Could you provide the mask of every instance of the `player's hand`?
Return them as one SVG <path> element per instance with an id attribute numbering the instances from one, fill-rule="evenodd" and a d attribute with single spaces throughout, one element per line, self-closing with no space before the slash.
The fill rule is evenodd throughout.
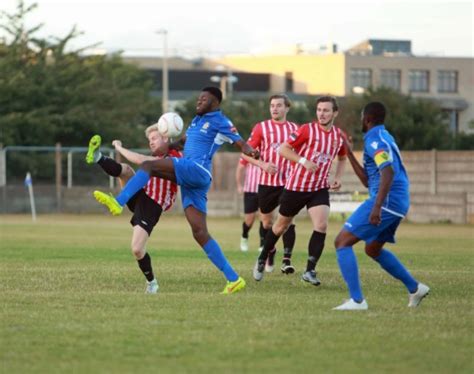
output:
<path id="1" fill-rule="evenodd" d="M 369 219 L 370 224 L 377 226 L 380 225 L 381 221 L 381 207 L 374 206 L 371 212 Z"/>
<path id="2" fill-rule="evenodd" d="M 342 135 L 343 140 L 343 144 L 345 148 L 347 153 L 352 153 L 353 149 L 353 140 L 352 136 L 348 135 L 347 134 L 343 132 Z"/>
<path id="3" fill-rule="evenodd" d="M 309 160 L 306 160 L 303 166 L 309 171 L 314 173 L 315 172 L 319 169 L 319 165 Z"/>
<path id="4" fill-rule="evenodd" d="M 241 195 L 242 195 L 244 191 L 243 190 L 243 186 L 239 185 L 237 187 L 238 194 Z"/>
<path id="5" fill-rule="evenodd" d="M 268 162 L 263 162 L 260 164 L 261 169 L 271 175 L 275 175 L 278 171 L 278 169 L 276 165 L 272 163 Z"/>
<path id="6" fill-rule="evenodd" d="M 331 185 L 330 186 L 330 190 L 333 191 L 339 191 L 342 185 L 341 181 L 335 179 Z"/>
<path id="7" fill-rule="evenodd" d="M 122 147 L 122 142 L 119 140 L 113 140 L 112 142 L 112 146 L 114 146 L 114 148 L 118 148 Z"/>
<path id="8" fill-rule="evenodd" d="M 259 151 L 250 146 L 248 143 L 243 143 L 242 145 L 241 152 L 248 156 L 258 160 L 260 156 L 260 155 Z"/>

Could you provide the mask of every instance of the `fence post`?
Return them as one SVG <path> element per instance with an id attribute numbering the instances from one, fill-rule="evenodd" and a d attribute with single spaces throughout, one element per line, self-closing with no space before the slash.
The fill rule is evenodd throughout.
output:
<path id="1" fill-rule="evenodd" d="M 4 144 L 0 143 L 0 187 L 6 186 L 6 151 L 3 147 L 3 145 Z"/>
<path id="2" fill-rule="evenodd" d="M 3 147 L 3 143 L 0 143 L 0 188 L 2 191 L 1 199 L 1 203 L 0 206 L 2 207 L 0 210 L 1 213 L 5 213 L 7 211 L 6 206 L 6 173 L 6 151 Z"/>
<path id="3" fill-rule="evenodd" d="M 71 151 L 69 151 L 67 155 L 67 188 L 70 189 L 72 188 L 72 157 L 73 155 Z"/>
<path id="4" fill-rule="evenodd" d="M 465 190 L 462 194 L 462 222 L 463 224 L 467 224 L 468 222 L 468 192 L 466 191 Z"/>
<path id="5" fill-rule="evenodd" d="M 57 211 L 58 213 L 61 212 L 61 194 L 62 174 L 61 153 L 61 143 L 57 142 L 59 143 L 56 143 L 55 156 L 55 161 L 56 183 L 56 191 Z"/>
<path id="6" fill-rule="evenodd" d="M 435 195 L 437 192 L 437 153 L 436 149 L 432 149 L 431 154 L 431 162 L 430 169 L 431 167 L 430 184 L 430 190 L 431 194 Z"/>

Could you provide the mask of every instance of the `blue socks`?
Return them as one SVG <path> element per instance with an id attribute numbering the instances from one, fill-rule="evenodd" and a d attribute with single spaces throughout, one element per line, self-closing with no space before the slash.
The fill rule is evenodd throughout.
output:
<path id="1" fill-rule="evenodd" d="M 373 259 L 379 263 L 382 268 L 395 278 L 401 281 L 406 287 L 411 294 L 417 291 L 418 283 L 399 260 L 393 253 L 386 249 L 382 249 L 379 256 Z"/>
<path id="2" fill-rule="evenodd" d="M 363 301 L 364 297 L 363 297 L 360 283 L 358 269 L 357 260 L 352 247 L 341 247 L 336 250 L 337 259 L 341 273 L 349 289 L 350 297 L 355 301 L 359 303 Z"/>
<path id="3" fill-rule="evenodd" d="M 144 171 L 140 169 L 127 183 L 124 187 L 120 193 L 116 198 L 116 201 L 123 207 L 131 198 L 133 196 L 147 184 L 150 178 L 150 175 Z"/>
<path id="4" fill-rule="evenodd" d="M 237 273 L 233 269 L 229 263 L 226 259 L 221 249 L 218 244 L 214 239 L 210 239 L 203 247 L 204 250 L 211 261 L 219 270 L 223 272 L 227 280 L 232 282 L 236 281 L 239 277 Z"/>

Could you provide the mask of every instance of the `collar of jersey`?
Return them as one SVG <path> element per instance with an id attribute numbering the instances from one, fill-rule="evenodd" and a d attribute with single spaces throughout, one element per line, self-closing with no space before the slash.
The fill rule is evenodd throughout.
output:
<path id="1" fill-rule="evenodd" d="M 217 115 L 221 115 L 222 114 L 221 110 L 218 110 L 210 112 L 204 114 L 200 116 L 197 117 L 203 118 L 208 117 L 212 117 Z"/>
<path id="2" fill-rule="evenodd" d="M 372 128 L 364 135 L 364 139 L 365 139 L 370 136 L 374 133 L 379 131 L 380 130 L 385 130 L 385 126 L 383 123 L 382 125 L 378 125 Z"/>
<path id="3" fill-rule="evenodd" d="M 288 122 L 286 119 L 285 121 L 280 123 L 275 121 L 272 119 L 270 119 L 270 120 L 272 124 L 282 126 L 288 123 Z"/>

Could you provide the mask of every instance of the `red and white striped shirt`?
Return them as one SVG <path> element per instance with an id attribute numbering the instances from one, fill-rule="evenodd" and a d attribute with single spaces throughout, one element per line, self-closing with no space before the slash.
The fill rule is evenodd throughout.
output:
<path id="1" fill-rule="evenodd" d="M 249 193 L 257 193 L 258 191 L 259 180 L 261 172 L 260 168 L 250 163 L 246 159 L 241 158 L 239 162 L 245 166 L 245 175 L 244 186 L 243 191 Z"/>
<path id="2" fill-rule="evenodd" d="M 303 192 L 311 192 L 326 188 L 329 188 L 329 174 L 332 162 L 336 156 L 345 156 L 346 152 L 343 143 L 342 131 L 333 125 L 329 131 L 324 130 L 318 123 L 308 123 L 301 126 L 295 133 L 291 134 L 288 143 L 299 155 L 317 164 L 320 167 L 314 172 L 306 170 L 303 165 L 298 163 L 292 165 L 291 174 L 285 186 L 287 190 Z"/>
<path id="3" fill-rule="evenodd" d="M 291 162 L 279 155 L 278 151 L 281 144 L 288 140 L 291 133 L 295 132 L 298 128 L 297 124 L 287 121 L 283 123 L 277 123 L 272 120 L 267 120 L 256 124 L 253 129 L 248 142 L 252 147 L 259 150 L 260 154 L 260 159 L 265 162 L 269 162 L 275 164 L 278 170 L 276 174 L 272 175 L 262 170 L 260 177 L 259 184 L 270 186 L 284 186 L 289 175 L 291 167 Z"/>
<path id="4" fill-rule="evenodd" d="M 178 188 L 177 184 L 168 180 L 156 177 L 151 177 L 147 184 L 144 188 L 146 194 L 153 200 L 162 207 L 163 211 L 169 210 L 172 206 L 175 201 L 177 193 Z M 175 150 L 170 150 L 167 156 L 174 157 L 182 157 L 181 153 Z"/>

